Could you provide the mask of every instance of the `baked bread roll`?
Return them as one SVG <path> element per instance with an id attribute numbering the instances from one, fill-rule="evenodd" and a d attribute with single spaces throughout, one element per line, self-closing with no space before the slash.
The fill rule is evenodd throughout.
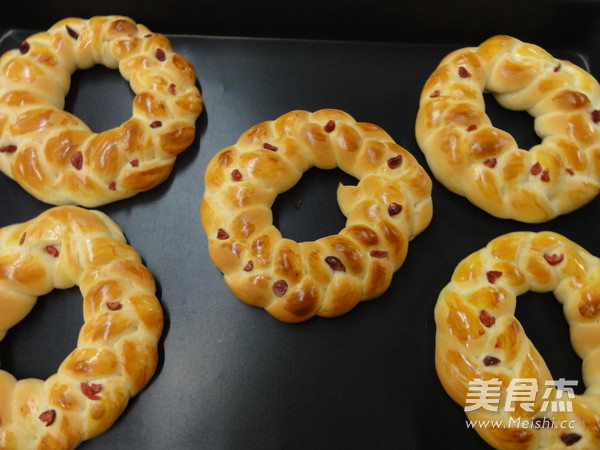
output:
<path id="1" fill-rule="evenodd" d="M 517 232 L 501 236 L 491 241 L 487 246 L 464 259 L 456 268 L 449 283 L 441 292 L 435 308 L 436 334 L 435 362 L 438 375 L 444 388 L 454 401 L 464 407 L 468 418 L 487 443 L 498 449 L 600 448 L 600 321 L 600 285 L 598 279 L 600 268 L 599 259 L 565 237 L 552 232 Z M 571 380 L 553 379 L 542 357 L 525 334 L 523 328 L 515 316 L 516 297 L 528 291 L 552 292 L 563 306 L 570 328 L 571 344 L 583 362 L 582 373 L 586 389 L 583 395 L 575 395 Z"/>
<path id="2" fill-rule="evenodd" d="M 0 449 L 70 449 L 108 429 L 122 413 L 131 397 L 139 393 L 154 374 L 158 361 L 157 344 L 163 328 L 163 313 L 155 294 L 155 281 L 139 256 L 126 242 L 121 230 L 103 213 L 72 206 L 60 206 L 48 210 L 32 220 L 0 229 L 0 339 L 29 313 L 38 298 L 55 288 L 67 288 L 78 285 L 83 295 L 84 324 L 79 335 L 77 346 L 62 363 L 55 374 L 44 380 L 30 378 L 18 380 L 6 371 L 0 369 Z"/>
<path id="3" fill-rule="evenodd" d="M 416 123 L 417 140 L 436 179 L 452 191 L 465 197 L 478 207 L 499 218 L 507 218 L 530 223 L 543 222 L 581 207 L 597 196 L 600 186 L 600 137 L 598 126 L 600 119 L 600 87 L 593 76 L 570 62 L 556 59 L 540 47 L 506 36 L 494 36 L 477 47 L 456 50 L 445 57 L 427 81 L 422 91 Z M 484 92 L 492 92 L 499 103 L 507 109 L 527 111 L 535 118 L 535 130 L 542 142 L 528 150 L 519 149 L 514 138 L 507 132 L 494 127 L 485 112 Z"/>
<path id="4" fill-rule="evenodd" d="M 404 262 L 410 240 L 426 228 L 432 218 L 431 180 L 413 156 L 376 125 L 356 122 L 349 114 L 338 110 L 326 109 L 315 112 L 291 111 L 275 120 L 258 124 L 242 134 L 236 144 L 222 150 L 213 157 L 206 170 L 204 194 L 201 209 L 202 222 L 207 235 L 210 256 L 234 294 L 246 303 L 264 308 L 277 319 L 288 322 L 301 322 L 314 316 L 333 317 L 346 313 L 359 302 L 380 296 L 389 286 L 393 274 Z M 313 242 L 298 242 L 284 238 L 273 224 L 271 207 L 277 195 L 293 187 L 311 166 L 329 170 L 337 167 L 360 180 L 357 186 L 338 186 L 338 203 L 347 220 L 346 227 L 336 235 L 324 237 Z"/>
<path id="5" fill-rule="evenodd" d="M 72 204 L 93 207 L 129 197 L 155 187 L 169 176 L 177 155 L 191 144 L 195 135 L 195 122 L 202 109 L 202 100 L 196 84 L 195 70 L 187 59 L 173 51 L 169 40 L 126 17 L 118 16 L 98 16 L 90 19 L 70 18 L 60 21 L 45 32 L 34 34 L 22 42 L 18 48 L 6 52 L 0 59 L 0 170 L 13 179 L 36 198 L 53 205 Z M 93 133 L 83 121 L 64 109 L 64 100 L 70 86 L 70 77 L 74 71 L 91 67 L 99 63 L 111 69 L 118 68 L 135 93 L 132 117 L 118 127 L 99 133 Z"/>

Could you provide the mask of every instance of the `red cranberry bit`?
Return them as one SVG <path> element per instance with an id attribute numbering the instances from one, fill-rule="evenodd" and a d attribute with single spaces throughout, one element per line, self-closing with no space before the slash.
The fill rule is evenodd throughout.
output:
<path id="1" fill-rule="evenodd" d="M 176 94 L 176 85 L 172 83 L 171 83 L 168 88 L 168 91 L 171 95 L 175 96 Z"/>
<path id="2" fill-rule="evenodd" d="M 471 76 L 471 74 L 465 67 L 461 66 L 458 70 L 458 75 L 462 78 L 467 78 Z"/>
<path id="3" fill-rule="evenodd" d="M 545 253 L 543 256 L 544 258 L 548 263 L 549 264 L 553 266 L 558 264 L 562 262 L 564 258 L 564 254 L 549 254 Z"/>
<path id="4" fill-rule="evenodd" d="M 80 170 L 82 169 L 83 161 L 83 157 L 82 152 L 78 151 L 71 156 L 70 161 L 72 165 L 76 170 Z"/>
<path id="5" fill-rule="evenodd" d="M 242 173 L 237 169 L 234 169 L 231 173 L 231 178 L 235 181 L 241 181 L 243 177 Z"/>
<path id="6" fill-rule="evenodd" d="M 30 45 L 27 41 L 23 41 L 19 46 L 19 52 L 22 54 L 27 54 L 30 49 Z"/>
<path id="7" fill-rule="evenodd" d="M 537 162 L 531 167 L 530 172 L 532 175 L 536 176 L 541 173 L 543 169 L 540 163 L 538 162 Z"/>
<path id="8" fill-rule="evenodd" d="M 337 271 L 345 272 L 347 270 L 346 269 L 344 265 L 340 259 L 334 256 L 328 256 L 325 258 L 325 262 L 330 266 L 332 270 Z"/>
<path id="9" fill-rule="evenodd" d="M 469 132 L 475 131 L 477 129 L 477 125 L 473 124 L 471 125 L 469 125 L 466 130 Z"/>
<path id="10" fill-rule="evenodd" d="M 116 182 L 112 181 L 114 182 L 112 182 L 108 185 L 108 189 L 112 191 L 115 191 L 116 189 Z"/>
<path id="11" fill-rule="evenodd" d="M 544 182 L 549 182 L 550 180 L 550 175 L 548 170 L 546 169 L 544 169 L 541 175 L 540 179 Z"/>
<path id="12" fill-rule="evenodd" d="M 229 234 L 224 230 L 221 228 L 219 228 L 217 234 L 217 239 L 221 240 L 225 240 L 229 238 Z"/>
<path id="13" fill-rule="evenodd" d="M 26 238 L 26 232 L 24 232 L 21 236 L 18 243 L 19 246 L 23 244 Z"/>
<path id="14" fill-rule="evenodd" d="M 66 30 L 69 36 L 76 40 L 78 39 L 79 35 L 80 34 L 67 25 L 66 28 Z"/>
<path id="15" fill-rule="evenodd" d="M 158 48 L 155 53 L 156 58 L 160 61 L 163 62 L 166 60 L 166 55 L 164 51 L 162 49 Z"/>
<path id="16" fill-rule="evenodd" d="M 154 121 L 150 124 L 151 129 L 152 128 L 158 128 L 162 126 L 162 122 L 158 120 Z"/>
<path id="17" fill-rule="evenodd" d="M 287 282 L 284 280 L 279 280 L 274 283 L 272 288 L 275 295 L 279 297 L 281 297 L 287 292 L 288 286 Z"/>
<path id="18" fill-rule="evenodd" d="M 39 419 L 46 424 L 46 428 L 52 425 L 55 421 L 56 417 L 56 411 L 53 409 L 42 412 L 39 416 Z"/>
<path id="19" fill-rule="evenodd" d="M 137 159 L 135 159 L 130 162 L 130 163 L 132 167 L 138 167 L 139 165 L 139 160 Z"/>
<path id="20" fill-rule="evenodd" d="M 494 316 L 490 315 L 486 310 L 482 310 L 480 313 L 479 318 L 482 323 L 488 328 L 494 325 L 496 320 Z"/>
<path id="21" fill-rule="evenodd" d="M 562 65 L 560 63 L 558 64 L 553 68 L 553 72 L 557 72 L 561 69 Z"/>
<path id="22" fill-rule="evenodd" d="M 17 146 L 15 145 L 9 145 L 1 147 L 0 148 L 0 153 L 12 153 L 16 152 L 17 148 Z"/>
<path id="23" fill-rule="evenodd" d="M 495 284 L 496 280 L 502 276 L 502 272 L 501 271 L 491 270 L 487 272 L 486 271 L 487 278 L 490 284 Z"/>
<path id="24" fill-rule="evenodd" d="M 563 433 L 560 437 L 563 442 L 564 442 L 566 446 L 569 446 L 574 444 L 578 442 L 582 437 L 582 436 L 576 433 Z"/>
<path id="25" fill-rule="evenodd" d="M 398 214 L 402 211 L 403 207 L 399 204 L 394 202 L 395 203 L 391 203 L 388 207 L 388 213 L 390 216 L 394 216 Z"/>
<path id="26" fill-rule="evenodd" d="M 117 301 L 110 301 L 106 303 L 107 308 L 112 311 L 114 311 L 121 310 L 123 306 L 121 302 Z"/>
<path id="27" fill-rule="evenodd" d="M 144 38 L 148 38 L 152 37 L 153 34 L 151 33 L 144 35 Z"/>
<path id="28" fill-rule="evenodd" d="M 497 165 L 497 159 L 495 158 L 488 158 L 490 159 L 486 159 L 483 163 L 486 167 L 493 168 Z"/>
<path id="29" fill-rule="evenodd" d="M 263 148 L 271 151 L 277 151 L 278 149 L 279 148 L 275 146 L 268 143 L 264 143 L 263 146 Z"/>
<path id="30" fill-rule="evenodd" d="M 595 110 L 591 112 L 591 118 L 594 123 L 596 123 L 600 122 L 600 110 Z"/>
<path id="31" fill-rule="evenodd" d="M 384 258 L 388 256 L 388 252 L 383 250 L 371 250 L 370 255 L 371 257 L 378 258 Z"/>
<path id="32" fill-rule="evenodd" d="M 102 384 L 96 384 L 94 383 L 90 384 L 82 382 L 80 385 L 83 394 L 91 400 L 99 400 L 102 398 L 98 394 L 102 392 L 103 388 Z"/>
<path id="33" fill-rule="evenodd" d="M 336 124 L 334 120 L 329 120 L 324 127 L 324 130 L 328 133 L 330 133 L 335 130 Z"/>
<path id="34" fill-rule="evenodd" d="M 253 270 L 254 266 L 253 261 L 251 260 L 249 260 L 245 265 L 243 268 L 244 271 L 249 272 Z"/>
<path id="35" fill-rule="evenodd" d="M 537 429 L 544 428 L 552 428 L 554 423 L 553 420 L 545 417 L 538 417 L 533 419 L 532 424 L 533 424 L 533 428 Z"/>
<path id="36" fill-rule="evenodd" d="M 47 245 L 45 249 L 48 254 L 56 258 L 57 257 L 59 256 L 59 251 L 54 246 L 50 245 Z"/>
<path id="37" fill-rule="evenodd" d="M 396 155 L 396 156 L 389 158 L 387 162 L 389 168 L 391 169 L 395 169 L 399 167 L 400 167 L 403 161 L 402 155 Z"/>
<path id="38" fill-rule="evenodd" d="M 575 174 L 574 170 L 570 168 L 567 168 L 566 171 L 569 175 L 574 176 Z"/>
<path id="39" fill-rule="evenodd" d="M 435 98 L 439 97 L 441 93 L 440 94 L 440 90 L 436 90 L 432 92 L 429 97 L 431 98 Z"/>
<path id="40" fill-rule="evenodd" d="M 486 356 L 483 360 L 483 364 L 486 366 L 490 366 L 499 364 L 501 362 L 500 359 L 497 358 L 492 356 Z"/>

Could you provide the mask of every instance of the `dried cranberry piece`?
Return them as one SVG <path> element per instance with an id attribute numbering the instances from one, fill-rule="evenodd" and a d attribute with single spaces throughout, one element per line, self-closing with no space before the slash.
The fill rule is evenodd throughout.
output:
<path id="1" fill-rule="evenodd" d="M 81 391 L 82 389 L 83 394 L 91 400 L 99 400 L 102 398 L 98 394 L 102 392 L 103 388 L 102 384 L 96 384 L 94 383 L 90 384 L 82 382 L 80 385 Z"/>
<path id="2" fill-rule="evenodd" d="M 600 122 L 600 110 L 595 110 L 591 112 L 591 118 L 594 123 L 596 123 Z"/>
<path id="3" fill-rule="evenodd" d="M 340 259 L 334 256 L 328 256 L 325 258 L 325 262 L 335 271 L 341 271 L 345 273 L 346 269 L 344 265 Z"/>
<path id="4" fill-rule="evenodd" d="M 23 41 L 19 46 L 19 52 L 22 54 L 27 54 L 30 49 L 30 45 L 27 41 Z"/>
<path id="5" fill-rule="evenodd" d="M 121 302 L 117 301 L 110 301 L 106 303 L 107 308 L 112 311 L 121 310 L 123 306 Z"/>
<path id="6" fill-rule="evenodd" d="M 582 436 L 576 433 L 562 433 L 560 437 L 563 442 L 564 442 L 566 446 L 569 446 L 574 444 L 578 442 L 582 437 Z"/>
<path id="7" fill-rule="evenodd" d="M 502 276 L 502 272 L 501 271 L 491 270 L 486 272 L 487 278 L 490 284 L 495 284 L 496 280 Z"/>
<path id="8" fill-rule="evenodd" d="M 388 252 L 383 250 L 371 250 L 370 255 L 371 257 L 380 258 L 384 258 L 388 256 Z"/>
<path id="9" fill-rule="evenodd" d="M 157 120 L 150 123 L 150 127 L 153 128 L 158 128 L 162 126 L 162 122 L 158 120 Z"/>
<path id="10" fill-rule="evenodd" d="M 130 163 L 132 167 L 138 167 L 139 165 L 139 160 L 137 159 L 135 159 L 130 162 Z"/>
<path id="11" fill-rule="evenodd" d="M 114 182 L 112 182 L 108 185 L 108 189 L 112 191 L 115 191 L 116 189 L 116 182 L 112 181 Z"/>
<path id="12" fill-rule="evenodd" d="M 158 48 L 155 53 L 156 58 L 160 61 L 163 62 L 166 60 L 166 55 L 163 49 Z"/>
<path id="13" fill-rule="evenodd" d="M 388 207 L 388 213 L 390 216 L 394 216 L 400 213 L 401 212 L 403 208 L 400 204 L 393 202 Z"/>
<path id="14" fill-rule="evenodd" d="M 176 94 L 176 85 L 172 83 L 171 83 L 168 88 L 168 91 L 171 95 L 175 96 Z"/>
<path id="15" fill-rule="evenodd" d="M 545 253 L 543 256 L 544 258 L 548 263 L 549 264 L 553 266 L 558 264 L 562 262 L 564 258 L 564 254 L 549 254 Z"/>
<path id="16" fill-rule="evenodd" d="M 485 356 L 483 360 L 483 364 L 486 366 L 490 366 L 499 364 L 502 361 L 496 357 L 492 356 Z"/>
<path id="17" fill-rule="evenodd" d="M 573 176 L 575 175 L 575 171 L 571 168 L 567 168 L 566 171 L 569 175 Z"/>
<path id="18" fill-rule="evenodd" d="M 69 36 L 76 40 L 78 39 L 79 35 L 80 34 L 66 24 L 66 30 Z"/>
<path id="19" fill-rule="evenodd" d="M 486 159 L 483 163 L 486 167 L 493 168 L 497 165 L 497 159 L 495 158 L 488 158 L 490 159 Z"/>
<path id="20" fill-rule="evenodd" d="M 39 419 L 46 424 L 46 428 L 52 425 L 55 421 L 56 417 L 56 411 L 53 409 L 42 412 L 39 416 Z"/>
<path id="21" fill-rule="evenodd" d="M 59 252 L 57 248 L 51 245 L 47 245 L 45 249 L 48 254 L 56 258 L 57 257 L 59 256 Z"/>
<path id="22" fill-rule="evenodd" d="M 543 169 L 540 163 L 538 162 L 537 162 L 531 167 L 530 172 L 531 174 L 535 176 L 541 173 Z"/>
<path id="23" fill-rule="evenodd" d="M 24 232 L 21 236 L 18 242 L 18 245 L 22 245 L 24 242 L 26 238 L 26 232 Z"/>
<path id="24" fill-rule="evenodd" d="M 550 180 L 550 175 L 548 170 L 546 169 L 544 169 L 541 175 L 540 179 L 544 182 L 549 182 Z"/>
<path id="25" fill-rule="evenodd" d="M 494 316 L 492 316 L 488 311 L 484 310 L 483 309 L 480 313 L 479 318 L 482 323 L 488 328 L 494 325 L 496 320 Z"/>
<path id="26" fill-rule="evenodd" d="M 391 169 L 395 169 L 401 166 L 403 159 L 402 155 L 397 155 L 393 157 L 392 157 L 387 160 L 388 167 Z"/>
<path id="27" fill-rule="evenodd" d="M 250 260 L 244 265 L 243 269 L 244 271 L 249 272 L 253 270 L 254 266 L 253 262 L 254 261 Z"/>
<path id="28" fill-rule="evenodd" d="M 561 69 L 562 65 L 560 63 L 558 64 L 553 68 L 553 72 L 557 72 Z"/>
<path id="29" fill-rule="evenodd" d="M 432 92 L 429 97 L 432 98 L 436 98 L 440 96 L 441 95 L 440 90 L 436 90 Z"/>
<path id="30" fill-rule="evenodd" d="M 477 125 L 473 124 L 467 127 L 466 131 L 471 132 L 476 130 L 477 129 Z"/>
<path id="31" fill-rule="evenodd" d="M 235 181 L 240 181 L 243 179 L 243 175 L 242 174 L 238 169 L 234 169 L 231 173 L 231 178 Z"/>
<path id="32" fill-rule="evenodd" d="M 288 286 L 287 282 L 284 280 L 279 280 L 274 283 L 272 288 L 275 295 L 279 297 L 281 297 L 287 292 Z"/>
<path id="33" fill-rule="evenodd" d="M 221 240 L 225 240 L 229 238 L 229 234 L 224 230 L 221 228 L 219 228 L 217 234 L 217 239 Z"/>
<path id="34" fill-rule="evenodd" d="M 17 146 L 15 145 L 9 145 L 1 147 L 0 148 L 0 153 L 12 153 L 16 152 L 17 148 Z"/>
<path id="35" fill-rule="evenodd" d="M 330 133 L 335 130 L 336 124 L 334 120 L 329 120 L 325 125 L 323 128 L 327 133 Z"/>
<path id="36" fill-rule="evenodd" d="M 264 143 L 263 146 L 263 148 L 271 151 L 277 151 L 278 149 L 279 148 L 275 146 L 268 143 Z"/>
<path id="37" fill-rule="evenodd" d="M 460 66 L 458 70 L 458 75 L 462 78 L 467 78 L 471 76 L 471 74 L 464 66 Z"/>
<path id="38" fill-rule="evenodd" d="M 73 167 L 77 170 L 81 170 L 83 165 L 83 156 L 81 151 L 77 151 L 72 154 L 70 161 Z"/>

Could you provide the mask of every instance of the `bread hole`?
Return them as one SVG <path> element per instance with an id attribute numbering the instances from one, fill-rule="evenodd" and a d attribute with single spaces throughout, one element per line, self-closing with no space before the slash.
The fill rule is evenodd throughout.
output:
<path id="1" fill-rule="evenodd" d="M 279 195 L 272 206 L 274 224 L 281 232 L 283 237 L 292 239 L 298 242 L 313 241 L 325 236 L 337 234 L 345 227 L 346 219 L 342 213 L 337 202 L 337 188 L 339 183 L 346 185 L 357 185 L 357 179 L 339 169 L 325 170 L 316 168 L 312 168 L 305 172 L 297 184 L 286 192 Z"/>
<path id="2" fill-rule="evenodd" d="M 517 298 L 516 317 L 521 323 L 526 334 L 544 359 L 554 380 L 563 379 L 573 382 L 577 381 L 577 385 L 572 387 L 574 394 L 582 394 L 585 390 L 582 375 L 582 361 L 572 348 L 570 339 L 569 326 L 564 316 L 561 304 L 557 301 L 552 293 L 543 293 L 527 292 Z M 543 394 L 544 386 L 539 386 L 539 395 Z"/>
<path id="3" fill-rule="evenodd" d="M 484 99 L 486 107 L 486 113 L 490 119 L 493 126 L 506 132 L 512 135 L 520 149 L 527 150 L 541 143 L 541 139 L 536 133 L 534 127 L 534 119 L 527 111 L 514 111 L 506 109 L 498 103 L 492 94 L 484 94 Z"/>
<path id="4" fill-rule="evenodd" d="M 78 70 L 71 76 L 71 87 L 65 99 L 65 110 L 75 115 L 85 122 L 92 131 L 98 133 L 117 127 L 130 118 L 132 114 L 132 103 L 135 96 L 128 83 L 118 71 L 99 65 L 86 70 Z"/>
<path id="5" fill-rule="evenodd" d="M 10 373 L 18 379 L 31 378 L 45 379 L 55 373 L 62 362 L 77 346 L 78 336 L 83 324 L 82 297 L 80 290 L 76 287 L 64 290 L 56 289 L 44 296 L 40 297 L 32 310 L 24 319 L 9 330 L 4 339 L 0 343 L 0 368 Z"/>

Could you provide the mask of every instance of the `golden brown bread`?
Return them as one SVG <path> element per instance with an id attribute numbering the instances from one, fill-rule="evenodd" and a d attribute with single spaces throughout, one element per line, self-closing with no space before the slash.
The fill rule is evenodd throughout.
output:
<path id="1" fill-rule="evenodd" d="M 275 120 L 258 124 L 244 133 L 235 145 L 223 149 L 213 158 L 206 169 L 204 194 L 201 209 L 202 222 L 208 237 L 209 253 L 216 266 L 224 273 L 225 281 L 235 295 L 249 304 L 262 307 L 281 321 L 300 322 L 313 316 L 332 317 L 346 313 L 359 302 L 379 296 L 388 288 L 393 274 L 405 260 L 409 241 L 427 227 L 432 217 L 431 181 L 416 159 L 376 125 L 356 122 L 350 115 L 338 110 L 326 109 L 315 112 L 291 111 Z M 277 195 L 294 186 L 306 170 L 314 166 L 323 169 L 339 168 L 360 180 L 357 186 L 339 186 L 337 194 L 340 207 L 347 219 L 346 227 L 337 235 L 324 237 L 314 242 L 297 242 L 284 238 L 273 224 L 271 207 Z"/>
<path id="2" fill-rule="evenodd" d="M 563 236 L 552 232 L 517 232 L 501 236 L 491 241 L 487 246 L 464 259 L 457 267 L 450 282 L 441 292 L 435 310 L 435 319 L 437 327 L 435 361 L 438 375 L 445 389 L 455 402 L 464 407 L 468 405 L 467 418 L 473 421 L 499 421 L 500 426 L 482 423 L 475 429 L 490 445 L 500 449 L 572 448 L 600 449 L 600 321 L 600 266 L 599 259 Z M 525 334 L 515 315 L 516 297 L 529 290 L 539 292 L 552 292 L 562 305 L 569 325 L 573 348 L 583 361 L 582 371 L 586 392 L 573 398 L 554 389 L 555 383 L 542 357 Z M 473 394 L 468 395 L 469 385 L 479 379 L 488 382 L 496 379 L 501 382 L 500 397 L 496 405 L 489 405 L 492 411 L 474 404 Z M 533 400 L 522 398 L 513 402 L 515 390 L 509 395 L 511 382 L 534 381 L 538 390 Z"/>
<path id="3" fill-rule="evenodd" d="M 32 220 L 0 229 L 0 340 L 7 331 L 27 315 L 38 297 L 55 288 L 65 288 L 78 285 L 83 295 L 84 324 L 80 332 L 76 349 L 67 356 L 56 373 L 46 380 L 32 379 L 17 380 L 7 372 L 0 369 L 0 449 L 70 449 L 108 429 L 124 410 L 130 398 L 140 392 L 155 372 L 157 361 L 157 343 L 163 328 L 163 313 L 155 294 L 154 279 L 137 254 L 126 242 L 120 229 L 105 214 L 72 206 L 60 206 L 48 210 Z"/>
<path id="4" fill-rule="evenodd" d="M 195 122 L 202 109 L 202 100 L 196 84 L 195 70 L 189 61 L 172 50 L 169 40 L 126 17 L 118 16 L 99 16 L 88 19 L 70 18 L 58 22 L 47 31 L 30 36 L 16 49 L 6 52 L 0 59 L 0 169 L 38 199 L 51 204 L 76 204 L 93 207 L 129 197 L 152 188 L 166 179 L 171 171 L 177 155 L 192 143 L 195 133 Z M 71 74 L 76 70 L 88 68 L 96 64 L 118 69 L 123 77 L 128 80 L 135 95 L 132 117 L 118 127 L 98 134 L 91 131 L 79 118 L 63 110 L 65 97 L 69 90 Z"/>
<path id="5" fill-rule="evenodd" d="M 416 138 L 435 177 L 450 190 L 469 199 L 473 203 L 494 216 L 532 223 L 545 221 L 580 207 L 596 196 L 600 187 L 600 136 L 597 124 L 600 120 L 600 88 L 597 81 L 588 73 L 570 62 L 556 59 L 541 48 L 507 36 L 495 36 L 482 43 L 479 47 L 456 50 L 445 57 L 427 81 L 422 91 L 416 123 Z M 494 127 L 485 112 L 483 92 L 493 93 L 500 104 L 509 109 L 528 111 L 535 119 L 535 131 L 543 140 L 528 151 L 520 149 L 511 134 Z"/>

